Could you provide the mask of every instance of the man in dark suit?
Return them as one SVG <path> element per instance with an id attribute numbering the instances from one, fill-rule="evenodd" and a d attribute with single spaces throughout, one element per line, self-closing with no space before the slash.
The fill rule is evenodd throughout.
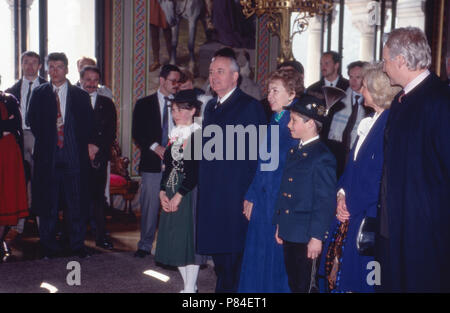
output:
<path id="1" fill-rule="evenodd" d="M 68 71 L 68 60 L 64 53 L 53 53 L 48 55 L 47 63 L 51 81 L 36 88 L 31 97 L 28 114 L 31 130 L 36 139 L 34 150 L 35 165 L 34 170 L 32 211 L 40 217 L 39 231 L 44 257 L 55 257 L 60 253 L 61 249 L 56 239 L 56 228 L 60 198 L 65 200 L 65 207 L 64 218 L 69 235 L 71 252 L 80 257 L 86 257 L 87 253 L 84 244 L 87 212 L 89 207 L 89 161 L 93 160 L 98 149 L 93 143 L 93 128 L 94 114 L 90 102 L 89 95 L 78 87 L 72 86 L 66 78 Z"/>
<path id="2" fill-rule="evenodd" d="M 384 70 L 390 78 L 392 85 L 399 85 L 404 88 L 393 100 L 385 130 L 384 163 L 380 197 L 380 233 L 376 258 L 380 262 L 381 274 L 381 283 L 380 290 L 384 292 L 450 292 L 450 269 L 448 262 L 450 255 L 450 135 L 448 128 L 450 117 L 450 88 L 429 70 L 431 63 L 431 51 L 424 33 L 418 28 L 408 27 L 396 29 L 391 32 L 383 50 Z"/>
<path id="3" fill-rule="evenodd" d="M 261 104 L 255 99 L 242 92 L 237 86 L 239 74 L 239 66 L 234 58 L 225 56 L 217 56 L 211 61 L 209 79 L 211 87 L 217 94 L 206 106 L 204 114 L 203 127 L 204 132 L 211 125 L 217 132 L 219 127 L 224 137 L 218 141 L 223 145 L 222 155 L 211 158 L 204 154 L 209 152 L 207 138 L 203 138 L 204 155 L 199 165 L 199 196 L 197 234 L 197 249 L 199 254 L 212 255 L 217 277 L 216 292 L 237 292 L 248 221 L 242 213 L 242 205 L 245 194 L 254 176 L 257 166 L 257 160 L 249 157 L 249 143 L 245 147 L 237 146 L 234 132 L 231 138 L 226 138 L 226 131 L 230 126 L 257 127 L 266 123 L 266 119 Z M 236 155 L 244 150 L 245 154 L 244 160 L 237 160 Z M 233 149 L 234 160 L 229 160 L 229 153 Z M 224 144 L 234 140 L 234 146 L 228 146 Z M 247 135 L 245 140 L 258 140 Z M 216 154 L 221 149 L 215 147 Z"/>
<path id="4" fill-rule="evenodd" d="M 315 83 L 307 88 L 306 93 L 315 97 L 319 99 L 324 99 L 324 96 L 322 88 L 324 86 L 330 86 L 339 88 L 346 91 L 349 86 L 349 81 L 343 77 L 339 73 L 339 69 L 341 65 L 341 56 L 337 52 L 333 51 L 328 51 L 323 54 L 320 61 L 321 75 L 321 80 Z M 337 102 L 330 110 L 329 115 L 329 120 L 324 124 L 321 132 L 321 136 L 322 140 L 327 140 L 331 122 L 335 113 L 346 106 L 341 102 Z"/>
<path id="5" fill-rule="evenodd" d="M 344 105 L 341 110 L 335 112 L 333 116 L 328 134 L 327 141 L 328 146 L 335 156 L 337 163 L 337 174 L 339 178 L 343 172 L 349 153 L 357 137 L 357 131 L 360 120 L 367 116 L 368 110 L 363 106 L 364 99 L 360 91 L 362 84 L 363 78 L 362 74 L 363 68 L 366 62 L 356 61 L 348 65 L 349 86 L 346 91 L 345 89 L 346 95 L 341 101 Z"/>
<path id="6" fill-rule="evenodd" d="M 21 56 L 21 65 L 23 76 L 10 88 L 5 91 L 14 95 L 19 102 L 20 108 L 23 132 L 23 150 L 24 158 L 27 164 L 26 168 L 27 180 L 31 182 L 34 162 L 32 156 L 35 139 L 30 129 L 29 123 L 26 119 L 26 115 L 28 111 L 31 95 L 34 89 L 42 84 L 46 83 L 46 80 L 38 75 L 39 71 L 42 66 L 40 56 L 36 53 L 32 51 L 26 51 Z M 24 229 L 24 225 L 25 219 L 20 219 L 16 229 L 18 233 L 22 233 Z M 31 188 L 28 188 L 27 194 L 29 206 L 31 206 L 31 201 L 32 197 Z"/>
<path id="7" fill-rule="evenodd" d="M 139 166 L 139 170 L 142 176 L 140 196 L 141 216 L 141 236 L 135 256 L 142 258 L 150 254 L 152 249 L 157 223 L 158 214 L 160 206 L 159 198 L 160 184 L 162 176 L 162 161 L 168 141 L 168 135 L 173 125 L 171 114 L 169 107 L 169 99 L 177 92 L 181 73 L 178 67 L 169 64 L 162 67 L 160 73 L 160 86 L 157 92 L 151 95 L 138 100 L 136 103 L 133 114 L 132 131 L 132 137 L 142 153 Z"/>
<path id="8" fill-rule="evenodd" d="M 80 73 L 80 82 L 83 90 L 89 93 L 91 100 L 91 104 L 94 110 L 95 129 L 94 142 L 99 149 L 94 159 L 91 163 L 91 180 L 92 184 L 91 191 L 91 217 L 95 225 L 96 245 L 101 248 L 112 249 L 113 245 L 107 237 L 106 232 L 104 211 L 106 202 L 105 193 L 105 187 L 107 183 L 107 165 L 111 158 L 111 148 L 116 137 L 117 116 L 115 106 L 111 99 L 97 93 L 100 79 L 100 71 L 97 67 L 89 66 L 85 66 Z"/>

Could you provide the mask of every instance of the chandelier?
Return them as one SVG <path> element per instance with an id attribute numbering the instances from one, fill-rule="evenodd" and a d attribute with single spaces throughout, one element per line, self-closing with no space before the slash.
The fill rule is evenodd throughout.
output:
<path id="1" fill-rule="evenodd" d="M 278 59 L 278 64 L 289 60 L 293 60 L 292 47 L 292 40 L 294 36 L 306 30 L 308 26 L 308 19 L 318 14 L 327 14 L 331 12 L 333 8 L 333 0 L 286 0 L 282 1 L 272 0 L 240 0 L 243 10 L 243 15 L 247 18 L 255 14 L 259 17 L 265 14 L 268 15 L 269 20 L 267 25 L 270 31 L 279 37 L 281 47 Z M 299 13 L 293 24 L 293 31 L 291 35 L 291 13 Z"/>

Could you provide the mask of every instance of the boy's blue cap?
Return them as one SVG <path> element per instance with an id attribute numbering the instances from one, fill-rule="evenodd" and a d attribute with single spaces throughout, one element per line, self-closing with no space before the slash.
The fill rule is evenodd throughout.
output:
<path id="1" fill-rule="evenodd" d="M 323 101 L 313 96 L 307 95 L 303 95 L 296 101 L 295 101 L 288 106 L 285 106 L 284 109 L 288 110 L 293 111 L 306 116 L 320 122 L 325 123 L 328 119 L 327 117 L 328 111 Z"/>

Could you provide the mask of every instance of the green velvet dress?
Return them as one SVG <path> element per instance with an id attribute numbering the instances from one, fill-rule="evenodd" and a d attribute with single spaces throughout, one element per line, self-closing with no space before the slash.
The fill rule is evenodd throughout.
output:
<path id="1" fill-rule="evenodd" d="M 184 149 L 183 144 L 178 144 L 174 143 L 169 145 L 164 156 L 164 162 L 165 168 L 161 183 L 161 190 L 166 191 L 166 194 L 170 200 L 178 191 L 183 197 L 177 211 L 168 213 L 163 210 L 161 212 L 159 224 L 155 256 L 155 261 L 166 265 L 175 266 L 183 266 L 193 264 L 198 264 L 198 259 L 195 254 L 195 223 L 194 225 L 196 188 L 198 176 L 198 161 L 190 160 L 184 160 Z M 189 139 L 185 140 L 184 145 L 188 142 L 192 144 L 193 135 Z"/>

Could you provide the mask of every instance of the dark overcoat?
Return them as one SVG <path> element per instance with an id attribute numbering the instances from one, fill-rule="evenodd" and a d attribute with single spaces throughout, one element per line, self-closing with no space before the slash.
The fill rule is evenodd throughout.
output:
<path id="1" fill-rule="evenodd" d="M 450 88 L 433 73 L 400 100 L 398 95 L 393 101 L 385 133 L 385 161 L 380 199 L 382 204 L 381 213 L 381 236 L 387 240 L 386 248 L 376 256 L 381 262 L 381 290 L 388 292 L 450 292 L 450 213 L 450 132 L 448 127 L 450 119 Z"/>
<path id="2" fill-rule="evenodd" d="M 231 148 L 226 146 L 226 125 L 232 126 L 241 125 L 245 127 L 253 124 L 257 129 L 264 124 L 266 119 L 261 104 L 255 99 L 246 94 L 237 88 L 227 100 L 215 109 L 217 98 L 212 99 L 205 108 L 203 124 L 203 148 L 212 138 L 205 137 L 205 132 L 211 124 L 221 129 L 223 134 L 223 160 L 214 159 L 210 161 L 206 159 L 204 153 L 199 165 L 199 194 L 197 240 L 199 254 L 210 254 L 242 252 L 244 248 L 248 222 L 243 213 L 243 205 L 244 197 L 255 174 L 257 166 L 257 158 L 249 161 L 249 136 L 246 136 L 246 155 L 245 160 L 236 160 L 237 150 L 237 136 L 234 136 L 234 160 L 226 160 L 227 152 Z"/>
<path id="3" fill-rule="evenodd" d="M 37 215 L 45 215 L 50 214 L 53 187 L 51 183 L 55 168 L 55 156 L 57 145 L 57 130 L 56 126 L 57 114 L 57 107 L 56 100 L 51 83 L 46 83 L 34 89 L 31 97 L 28 115 L 30 123 L 31 130 L 36 139 L 33 154 L 35 165 L 32 186 L 32 211 Z M 74 122 L 74 129 L 79 152 L 80 176 L 81 185 L 80 196 L 81 210 L 87 210 L 89 206 L 89 179 L 88 179 L 90 163 L 88 151 L 88 144 L 93 143 L 94 115 L 90 100 L 88 93 L 77 87 L 73 86 L 69 83 L 68 87 L 66 109 L 66 114 L 72 114 Z"/>

